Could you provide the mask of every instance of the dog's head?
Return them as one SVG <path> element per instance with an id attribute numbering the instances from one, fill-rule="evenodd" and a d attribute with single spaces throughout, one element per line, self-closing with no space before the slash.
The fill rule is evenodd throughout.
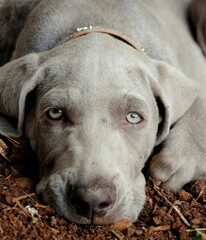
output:
<path id="1" fill-rule="evenodd" d="M 143 206 L 145 198 L 145 180 L 141 171 L 154 146 L 164 140 L 168 134 L 170 126 L 182 116 L 191 106 L 197 95 L 197 85 L 176 69 L 164 63 L 152 60 L 145 55 L 141 55 L 129 45 L 106 34 L 93 33 L 70 41 L 47 52 L 31 54 L 9 63 L 0 69 L 0 133 L 4 135 L 19 136 L 24 132 L 30 141 L 39 158 L 41 180 L 37 187 L 37 192 L 42 194 L 45 201 L 52 205 L 63 216 L 76 223 L 101 223 L 105 224 L 124 219 L 135 221 Z"/>

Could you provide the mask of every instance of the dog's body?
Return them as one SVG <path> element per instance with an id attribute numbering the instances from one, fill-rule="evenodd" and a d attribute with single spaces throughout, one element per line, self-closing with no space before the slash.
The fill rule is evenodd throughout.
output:
<path id="1" fill-rule="evenodd" d="M 206 117 L 205 95 L 206 87 L 206 61 L 200 49 L 193 39 L 187 20 L 186 15 L 190 0 L 173 2 L 169 0 L 156 1 L 114 0 L 97 1 L 93 0 L 42 0 L 31 13 L 18 39 L 11 62 L 0 68 L 0 82 L 2 87 L 0 91 L 0 133 L 6 135 L 21 136 L 24 123 L 24 130 L 39 158 L 41 170 L 41 180 L 36 190 L 61 214 L 70 220 L 79 223 L 108 223 L 123 219 L 136 220 L 145 200 L 144 186 L 145 181 L 141 171 L 155 146 L 162 143 L 164 149 L 151 162 L 151 175 L 163 181 L 164 185 L 176 190 L 188 182 L 197 179 L 206 179 L 206 131 L 203 131 Z M 91 26 L 114 30 L 127 35 L 137 44 L 145 49 L 145 53 L 139 52 L 127 43 L 108 34 L 94 32 L 66 41 L 77 28 Z"/>

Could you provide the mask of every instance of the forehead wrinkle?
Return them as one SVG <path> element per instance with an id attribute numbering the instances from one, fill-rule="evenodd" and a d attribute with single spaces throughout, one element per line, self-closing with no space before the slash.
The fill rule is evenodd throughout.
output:
<path id="1" fill-rule="evenodd" d="M 145 86 L 143 86 L 140 84 L 136 85 L 134 85 L 134 86 L 127 90 L 124 90 L 125 93 L 124 94 L 123 98 L 125 99 L 130 97 L 142 99 L 142 100 L 144 99 L 144 95 L 147 94 L 147 91 L 145 91 Z"/>
<path id="2" fill-rule="evenodd" d="M 75 101 L 77 104 L 79 101 L 80 95 L 79 91 L 72 91 L 73 89 L 72 87 L 68 89 L 53 89 L 46 93 L 41 100 L 40 104 L 42 107 L 45 106 L 51 106 L 49 105 L 56 106 L 60 106 L 64 107 L 68 104 L 70 105 L 74 105 Z"/>

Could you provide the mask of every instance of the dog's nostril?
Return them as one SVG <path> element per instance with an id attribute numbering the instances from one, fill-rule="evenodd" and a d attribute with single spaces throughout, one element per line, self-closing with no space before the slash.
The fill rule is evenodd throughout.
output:
<path id="1" fill-rule="evenodd" d="M 111 202 L 107 203 L 109 202 L 103 202 L 105 203 L 101 203 L 98 205 L 98 209 L 101 210 L 105 210 L 111 206 Z"/>
<path id="2" fill-rule="evenodd" d="M 99 216 L 99 217 L 104 215 L 111 209 L 115 202 L 116 198 L 116 192 L 114 187 L 102 186 L 87 187 L 85 186 L 70 186 L 69 193 L 69 200 L 70 202 L 76 210 L 77 214 L 84 216 L 91 219 L 91 218 L 95 216 Z"/>

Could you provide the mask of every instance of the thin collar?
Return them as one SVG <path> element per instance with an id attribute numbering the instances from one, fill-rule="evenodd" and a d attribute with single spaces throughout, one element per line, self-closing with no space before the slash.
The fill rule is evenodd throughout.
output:
<path id="1" fill-rule="evenodd" d="M 77 28 L 75 32 L 70 35 L 64 42 L 66 42 L 73 39 L 77 38 L 81 36 L 86 35 L 90 33 L 96 32 L 99 33 L 105 33 L 115 37 L 128 44 L 137 50 L 139 53 L 144 54 L 144 50 L 143 48 L 139 46 L 133 41 L 128 37 L 125 35 L 115 31 L 106 29 L 100 27 L 96 27 L 88 26 L 89 27 Z"/>

